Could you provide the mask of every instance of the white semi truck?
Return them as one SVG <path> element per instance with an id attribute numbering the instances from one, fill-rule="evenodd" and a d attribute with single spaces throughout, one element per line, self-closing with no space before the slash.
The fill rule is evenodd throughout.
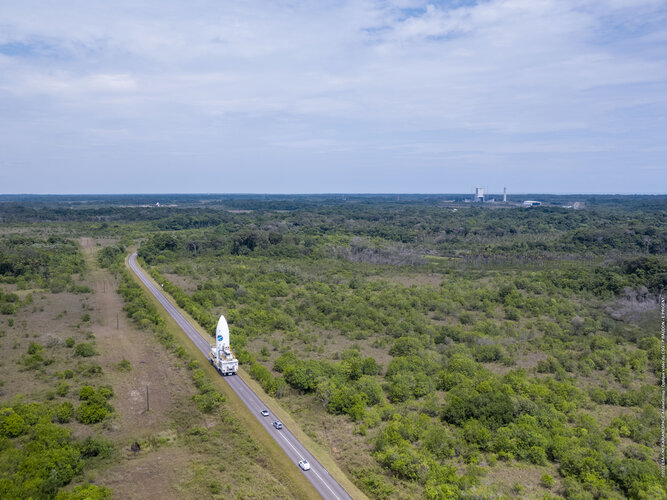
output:
<path id="1" fill-rule="evenodd" d="M 238 370 L 238 361 L 235 357 L 231 349 L 230 342 L 230 335 L 229 328 L 224 315 L 221 315 L 216 328 L 216 345 L 211 347 L 208 357 L 210 362 L 218 371 L 222 375 L 236 375 Z"/>

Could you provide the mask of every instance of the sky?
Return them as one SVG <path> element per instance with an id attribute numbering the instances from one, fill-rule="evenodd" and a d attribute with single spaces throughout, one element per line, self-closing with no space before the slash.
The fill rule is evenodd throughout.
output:
<path id="1" fill-rule="evenodd" d="M 11 0 L 0 2 L 0 193 L 468 193 L 478 186 L 499 194 L 505 186 L 509 193 L 667 193 L 667 0 L 537 0 L 439 1 L 399 0 L 365 1 L 202 0 L 180 1 Z"/>

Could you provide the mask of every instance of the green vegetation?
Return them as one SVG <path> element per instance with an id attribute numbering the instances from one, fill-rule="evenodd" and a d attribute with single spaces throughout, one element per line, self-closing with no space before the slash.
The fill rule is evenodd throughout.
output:
<path id="1" fill-rule="evenodd" d="M 370 496 L 389 497 L 417 486 L 426 498 L 447 498 L 484 490 L 488 470 L 519 462 L 538 469 L 555 465 L 559 478 L 539 472 L 541 494 L 557 493 L 568 498 L 665 497 L 654 452 L 628 456 L 630 444 L 656 450 L 659 443 L 658 330 L 641 328 L 656 315 L 655 296 L 667 282 L 665 259 L 664 209 L 630 214 L 615 209 L 579 212 L 562 209 L 510 210 L 469 209 L 455 213 L 438 208 L 373 204 L 335 211 L 323 206 L 307 212 L 296 209 L 290 213 L 262 211 L 238 217 L 247 222 L 151 236 L 138 252 L 156 281 L 210 333 L 214 330 L 218 312 L 224 312 L 232 328 L 235 352 L 267 393 L 304 405 L 313 400 L 327 413 L 350 419 L 369 445 L 367 451 L 377 463 L 357 482 Z M 522 484 L 508 484 L 506 496 L 528 494 Z M 194 291 L 187 293 L 173 283 L 175 278 L 189 282 Z M 370 353 L 383 352 L 381 364 Z M 606 254 L 613 248 L 617 252 L 611 261 Z"/>
<path id="2" fill-rule="evenodd" d="M 78 421 L 85 424 L 92 424 L 100 422 L 107 418 L 115 409 L 107 402 L 113 395 L 113 390 L 109 387 L 102 387 L 96 390 L 91 386 L 83 386 L 79 392 L 79 398 L 82 402 L 77 408 L 75 413 Z"/>
<path id="3" fill-rule="evenodd" d="M 116 370 L 123 372 L 128 372 L 132 370 L 132 366 L 131 362 L 124 358 L 116 365 Z"/>
<path id="4" fill-rule="evenodd" d="M 85 458 L 90 455 L 90 440 L 78 442 L 73 439 L 71 430 L 53 422 L 67 422 L 69 418 L 63 418 L 63 406 L 50 406 L 38 403 L 23 403 L 21 399 L 16 399 L 11 406 L 0 407 L 0 433 L 3 445 L 0 454 L 0 463 L 2 463 L 2 476 L 0 480 L 0 498 L 53 498 L 60 488 L 70 483 L 74 477 L 82 472 Z M 60 494 L 56 498 L 89 498 L 81 496 L 64 496 Z M 109 455 L 113 449 L 108 443 L 105 453 Z M 91 492 L 96 491 L 98 487 L 87 485 Z M 109 494 L 106 488 L 99 491 Z M 80 493 L 82 487 L 77 487 Z"/>
<path id="5" fill-rule="evenodd" d="M 45 240 L 38 238 L 15 234 L 11 234 L 7 236 L 0 237 L 0 282 L 16 284 L 18 289 L 41 288 L 47 288 L 56 293 L 64 291 L 68 285 L 72 285 L 72 274 L 83 272 L 85 266 L 77 245 L 72 241 L 59 236 L 50 236 Z"/>
<path id="6" fill-rule="evenodd" d="M 93 357 L 96 353 L 94 346 L 91 343 L 84 342 L 74 345 L 74 355 L 82 357 Z"/>
<path id="7" fill-rule="evenodd" d="M 139 257 L 152 276 L 206 331 L 213 333 L 219 313 L 224 313 L 231 327 L 233 348 L 249 374 L 296 417 L 306 433 L 331 451 L 340 465 L 364 492 L 374 498 L 667 498 L 659 468 L 661 352 L 657 300 L 667 284 L 667 199 L 663 197 L 539 197 L 551 205 L 531 209 L 459 203 L 444 203 L 439 196 L 259 197 L 242 196 L 160 197 L 161 208 L 131 207 L 157 202 L 134 196 L 91 200 L 65 200 L 9 201 L 2 208 L 5 223 L 67 228 L 61 234 L 110 238 L 97 255 L 97 264 L 117 275 L 127 315 L 183 360 L 197 390 L 191 412 L 225 415 L 225 404 L 204 373 L 175 343 L 159 312 L 122 268 L 126 250 L 141 238 Z M 62 352 L 22 330 L 21 317 L 43 290 L 86 294 L 92 290 L 70 276 L 86 272 L 76 244 L 62 236 L 0 235 L 0 313 L 7 314 L 19 368 L 37 380 L 48 375 L 59 358 L 67 352 L 75 364 L 45 391 L 53 425 L 84 419 L 99 422 L 111 415 L 100 378 L 101 366 L 89 362 L 96 351 L 92 342 L 68 339 Z M 26 440 L 28 423 L 7 413 L 7 440 Z M 216 441 L 214 431 L 192 429 L 192 442 Z M 87 383 L 93 392 L 75 405 L 65 399 L 79 393 Z M 84 308 L 78 329 L 97 322 Z M 86 495 L 84 484 L 59 495 Z M 119 376 L 133 365 L 120 362 L 114 371 Z M 585 200 L 586 210 L 561 208 Z M 211 485 L 201 495 L 225 494 Z M 90 496 L 108 494 L 91 486 Z M 72 322 L 80 316 L 69 307 Z M 55 320 L 67 321 L 64 311 Z"/>

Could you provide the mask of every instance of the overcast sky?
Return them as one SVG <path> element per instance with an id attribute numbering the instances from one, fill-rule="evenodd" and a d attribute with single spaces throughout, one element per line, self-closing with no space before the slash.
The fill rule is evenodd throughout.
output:
<path id="1" fill-rule="evenodd" d="M 505 185 L 509 192 L 598 193 L 667 193 L 667 0 L 629 0 L 349 1 L 207 1 L 52 1 L 8 0 L 0 2 L 0 193 L 118 193 L 209 192 L 228 193 L 415 192 L 430 193 L 471 192 L 477 185 L 499 193 Z"/>

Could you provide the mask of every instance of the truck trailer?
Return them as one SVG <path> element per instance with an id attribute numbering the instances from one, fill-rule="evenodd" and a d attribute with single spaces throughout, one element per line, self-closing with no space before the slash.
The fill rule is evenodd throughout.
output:
<path id="1" fill-rule="evenodd" d="M 221 375 L 236 375 L 238 371 L 238 361 L 235 357 L 230 345 L 230 335 L 229 328 L 224 315 L 220 315 L 216 330 L 216 345 L 212 346 L 208 355 L 210 363 L 216 368 Z"/>

